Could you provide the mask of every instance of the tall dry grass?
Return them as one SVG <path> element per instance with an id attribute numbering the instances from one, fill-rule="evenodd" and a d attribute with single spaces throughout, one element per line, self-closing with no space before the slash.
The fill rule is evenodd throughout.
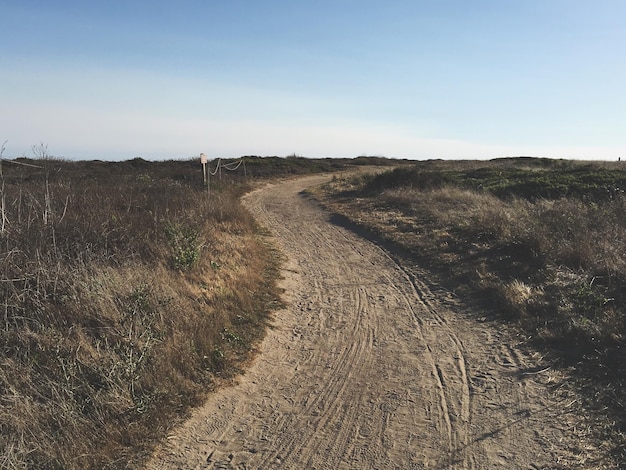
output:
<path id="1" fill-rule="evenodd" d="M 574 167 L 570 172 L 515 168 L 512 177 L 499 170 L 493 162 L 463 164 L 435 162 L 437 169 L 433 171 L 402 169 L 386 173 L 335 181 L 325 188 L 333 197 L 328 203 L 355 221 L 374 230 L 427 260 L 433 268 L 453 271 L 460 282 L 494 296 L 503 302 L 499 309 L 502 315 L 511 318 L 541 317 L 542 333 L 551 337 L 575 334 L 582 341 L 623 337 L 625 325 L 616 330 L 615 321 L 607 322 L 607 318 L 626 317 L 622 302 L 626 280 L 626 198 L 622 189 L 605 186 L 607 181 L 624 181 L 626 173 L 621 170 L 608 170 L 605 165 L 594 169 Z M 526 296 L 529 308 L 521 308 L 519 293 L 523 291 L 534 293 Z M 559 193 L 554 199 L 535 195 Z M 517 299 L 509 302 L 506 293 L 510 293 Z M 559 169 L 565 167 L 564 162 L 557 162 Z M 540 161 L 542 169 L 549 165 Z M 507 160 L 505 168 L 513 164 Z M 579 192 L 587 187 L 588 193 Z"/>
<path id="2" fill-rule="evenodd" d="M 163 435 L 189 407 L 199 404 L 213 386 L 234 374 L 249 357 L 261 335 L 269 312 L 277 306 L 277 257 L 263 242 L 250 215 L 241 207 L 238 198 L 244 188 L 232 178 L 227 185 L 215 185 L 208 199 L 197 162 L 72 162 L 46 158 L 34 160 L 3 161 L 1 184 L 3 226 L 0 232 L 0 468 L 128 468 L 137 466 L 148 452 L 152 441 Z"/>
<path id="3" fill-rule="evenodd" d="M 542 348 L 574 378 L 585 406 L 602 417 L 596 431 L 599 439 L 614 446 L 613 452 L 621 462 L 626 462 L 626 408 L 626 229 L 626 168 L 617 163 L 592 165 L 588 163 L 523 159 L 489 162 L 420 162 L 412 169 L 400 169 L 384 174 L 335 180 L 319 193 L 326 205 L 376 234 L 402 247 L 436 278 L 446 283 L 468 302 L 479 302 L 483 311 L 491 312 L 497 320 L 513 324 L 535 347 Z"/>

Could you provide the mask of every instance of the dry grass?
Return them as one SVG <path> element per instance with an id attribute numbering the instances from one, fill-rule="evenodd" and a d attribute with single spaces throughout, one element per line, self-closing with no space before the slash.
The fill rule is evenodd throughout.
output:
<path id="1" fill-rule="evenodd" d="M 244 187 L 232 180 L 221 188 L 216 185 L 209 200 L 203 187 L 198 165 L 194 162 L 149 163 L 139 160 L 119 163 L 85 162 L 74 163 L 47 159 L 21 162 L 35 167 L 4 161 L 2 179 L 2 210 L 4 225 L 0 233 L 0 445 L 0 468 L 124 468 L 137 466 L 149 451 L 151 443 L 165 433 L 190 407 L 203 402 L 209 389 L 232 376 L 248 360 L 263 332 L 268 314 L 279 303 L 276 285 L 278 258 L 259 236 L 253 220 L 237 200 Z"/>
<path id="2" fill-rule="evenodd" d="M 466 298 L 478 302 L 502 321 L 512 323 L 538 347 L 544 348 L 565 367 L 570 369 L 587 407 L 605 417 L 597 430 L 599 438 L 614 446 L 613 453 L 626 462 L 626 440 L 621 437 L 626 430 L 626 368 L 626 198 L 623 191 L 626 173 L 619 164 L 592 165 L 572 162 L 523 159 L 507 159 L 493 162 L 422 162 L 412 170 L 400 169 L 383 175 L 337 180 L 326 186 L 320 195 L 328 206 L 378 235 L 399 245 L 418 259 L 420 263 Z"/>

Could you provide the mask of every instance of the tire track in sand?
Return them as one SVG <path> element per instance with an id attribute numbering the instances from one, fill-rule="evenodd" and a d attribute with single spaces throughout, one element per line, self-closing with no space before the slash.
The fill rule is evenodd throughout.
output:
<path id="1" fill-rule="evenodd" d="M 548 412 L 554 404 L 540 384 L 527 381 L 520 387 L 511 372 L 529 362 L 513 347 L 505 349 L 520 360 L 502 365 L 502 335 L 488 332 L 440 302 L 442 291 L 435 294 L 412 271 L 401 266 L 381 248 L 346 229 L 330 223 L 328 214 L 298 193 L 304 188 L 328 179 L 317 176 L 267 186 L 248 195 L 245 202 L 260 224 L 270 229 L 280 249 L 288 256 L 284 284 L 289 307 L 276 314 L 275 324 L 260 347 L 260 355 L 236 385 L 219 390 L 154 453 L 147 469 L 201 468 L 290 469 L 360 469 L 529 468 L 554 463 L 567 431 L 552 427 L 549 432 L 538 432 L 553 416 Z"/>

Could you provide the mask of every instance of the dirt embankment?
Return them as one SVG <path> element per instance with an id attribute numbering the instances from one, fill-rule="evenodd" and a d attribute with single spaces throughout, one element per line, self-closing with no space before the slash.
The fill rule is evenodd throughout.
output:
<path id="1" fill-rule="evenodd" d="M 186 468 L 397 469 L 590 468 L 598 461 L 597 450 L 578 435 L 575 399 L 558 386 L 562 378 L 543 363 L 542 358 L 519 347 L 519 341 L 468 311 L 444 288 L 430 285 L 417 268 L 403 267 L 378 246 L 331 222 L 327 213 L 298 193 L 305 187 L 320 183 L 329 177 L 310 177 L 267 186 L 248 195 L 246 203 L 260 223 L 271 231 L 287 258 L 284 285 L 290 306 L 276 315 L 275 325 L 262 344 L 258 358 L 234 386 L 220 390 L 159 448 L 147 468 L 154 469 Z"/>

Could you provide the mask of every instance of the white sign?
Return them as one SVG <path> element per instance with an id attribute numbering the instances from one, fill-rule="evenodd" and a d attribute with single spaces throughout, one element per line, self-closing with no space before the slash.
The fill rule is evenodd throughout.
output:
<path id="1" fill-rule="evenodd" d="M 207 163 L 207 156 L 203 153 L 201 153 L 200 156 L 201 162 L 203 165 Z"/>

